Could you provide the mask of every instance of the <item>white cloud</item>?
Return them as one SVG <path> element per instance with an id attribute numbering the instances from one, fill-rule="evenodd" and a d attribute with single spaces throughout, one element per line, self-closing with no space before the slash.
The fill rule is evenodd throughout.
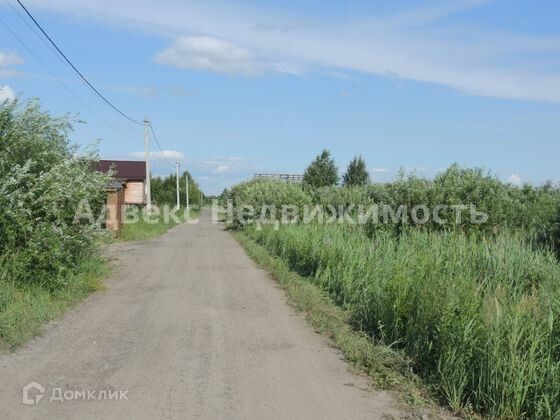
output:
<path id="1" fill-rule="evenodd" d="M 173 162 L 178 161 L 183 161 L 184 157 L 183 153 L 178 151 L 172 150 L 165 150 L 161 151 L 150 151 L 150 159 L 157 160 L 162 160 L 166 159 Z M 138 159 L 145 160 L 145 153 L 140 151 L 136 152 L 129 153 L 129 157 L 134 159 Z"/>
<path id="2" fill-rule="evenodd" d="M 10 52 L 0 51 L 0 78 L 5 78 L 19 76 L 21 73 L 16 70 L 10 68 L 15 65 L 21 64 L 24 62 L 22 58 L 14 52 Z"/>
<path id="3" fill-rule="evenodd" d="M 378 173 L 382 173 L 387 172 L 387 169 L 383 168 L 375 168 L 371 169 L 371 172 Z"/>
<path id="4" fill-rule="evenodd" d="M 220 194 L 225 187 L 229 187 L 238 183 L 251 178 L 253 174 L 261 171 L 253 165 L 251 161 L 239 156 L 212 156 L 205 159 L 200 159 L 187 160 L 184 167 L 191 173 L 196 181 L 199 182 L 206 194 Z"/>
<path id="5" fill-rule="evenodd" d="M 247 75 L 254 75 L 262 72 L 264 68 L 262 64 L 258 62 L 253 53 L 247 49 L 238 46 L 234 44 L 220 39 L 204 36 L 197 36 L 187 37 L 183 36 L 176 39 L 174 43 L 162 52 L 156 55 L 155 61 L 160 64 L 169 65 L 183 69 L 194 70 L 207 70 L 219 73 L 232 75 L 236 74 Z"/>
<path id="6" fill-rule="evenodd" d="M 23 63 L 23 59 L 13 52 L 6 52 L 0 51 L 0 67 L 10 66 L 13 65 L 21 64 Z"/>
<path id="7" fill-rule="evenodd" d="M 78 2 L 74 0 L 30 0 L 34 6 L 90 18 L 95 16 L 122 26 L 126 24 L 152 33 L 156 31 L 177 40 L 155 58 L 158 62 L 183 68 L 214 71 L 226 74 L 254 75 L 267 71 L 299 72 L 303 69 L 361 72 L 386 77 L 394 77 L 442 85 L 466 94 L 514 99 L 560 102 L 560 75 L 554 54 L 560 50 L 560 38 L 556 36 L 535 36 L 517 32 L 501 32 L 493 27 L 478 26 L 468 27 L 448 24 L 447 17 L 486 4 L 485 0 L 460 0 L 436 2 L 421 2 L 419 7 L 407 6 L 406 11 L 376 12 L 375 17 L 343 18 L 330 21 L 314 20 L 284 13 L 264 12 L 234 3 L 186 2 L 182 0 L 169 0 L 164 7 L 150 0 L 122 0 L 118 2 Z M 262 31 L 263 21 L 267 29 Z"/>
<path id="8" fill-rule="evenodd" d="M 11 87 L 7 86 L 0 86 L 0 105 L 6 101 L 13 101 L 16 97 L 15 93 Z"/>
<path id="9" fill-rule="evenodd" d="M 516 185 L 518 186 L 522 184 L 522 182 L 521 177 L 517 174 L 512 174 L 507 178 L 507 182 L 512 183 L 510 184 Z"/>
<path id="10" fill-rule="evenodd" d="M 180 69 L 210 71 L 222 74 L 233 75 L 255 76 L 267 72 L 273 72 L 293 74 L 299 74 L 302 70 L 299 66 L 265 59 L 258 56 L 250 50 L 223 39 L 206 36 L 180 36 L 169 46 L 163 51 L 157 54 L 154 59 L 158 64 L 174 66 Z"/>
<path id="11" fill-rule="evenodd" d="M 230 168 L 230 166 L 228 165 L 221 165 L 217 167 L 216 167 L 213 172 L 218 173 L 222 173 L 227 172 Z"/>

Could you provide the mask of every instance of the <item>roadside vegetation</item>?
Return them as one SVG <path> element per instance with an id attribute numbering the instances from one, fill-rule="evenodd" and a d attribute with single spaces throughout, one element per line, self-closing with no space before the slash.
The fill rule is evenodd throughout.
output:
<path id="1" fill-rule="evenodd" d="M 100 287 L 100 279 L 107 274 L 107 266 L 98 256 L 98 242 L 103 232 L 100 226 L 86 221 L 74 222 L 75 209 L 83 199 L 87 199 L 94 213 L 98 214 L 104 200 L 104 187 L 107 182 L 106 176 L 93 171 L 91 162 L 98 158 L 93 151 L 76 158 L 76 149 L 69 143 L 68 134 L 72 128 L 67 117 L 57 118 L 41 110 L 37 100 L 21 105 L 15 101 L 0 105 L 0 348 L 13 348 L 35 334 L 43 322 L 52 318 L 76 301 Z"/>
<path id="2" fill-rule="evenodd" d="M 359 180 L 357 186 L 340 187 L 331 175 L 331 184 L 304 181 L 303 185 L 266 181 L 242 183 L 226 193 L 233 202 L 234 216 L 233 226 L 299 275 L 325 292 L 348 316 L 348 323 L 356 331 L 367 335 L 372 342 L 396 352 L 424 382 L 433 396 L 457 412 L 476 413 L 495 418 L 557 418 L 560 414 L 560 266 L 558 262 L 560 195 L 558 188 L 548 184 L 539 187 L 510 185 L 479 169 L 462 168 L 455 165 L 431 180 L 402 173 L 392 183 L 368 185 L 363 176 L 343 176 L 346 185 L 355 185 L 352 180 Z M 450 223 L 417 223 L 407 213 L 395 223 L 370 222 L 362 224 L 302 222 L 284 224 L 264 223 L 244 223 L 246 205 L 254 206 L 257 217 L 265 206 L 295 205 L 300 207 L 306 204 L 324 204 L 336 213 L 340 206 L 382 204 L 432 207 L 438 205 L 476 205 L 476 210 L 489 215 L 484 224 L 473 224 L 465 216 L 459 223 L 447 208 L 441 213 Z M 323 152 L 314 163 L 330 171 L 332 159 Z M 351 165 L 357 172 L 362 165 L 357 159 Z"/>
<path id="3" fill-rule="evenodd" d="M 164 206 L 173 209 L 176 205 L 176 175 L 172 174 L 166 177 L 151 177 L 151 188 L 153 204 L 158 207 L 158 212 L 159 216 L 155 214 L 149 217 L 144 217 L 145 209 L 130 208 L 128 212 L 129 216 L 133 219 L 132 213 L 135 209 L 139 214 L 138 221 L 131 223 L 124 223 L 122 229 L 117 238 L 120 241 L 128 241 L 147 240 L 161 235 L 178 224 L 186 222 L 188 219 L 192 220 L 197 218 L 205 198 L 198 184 L 192 177 L 188 171 L 184 171 L 180 176 L 179 183 L 180 198 L 182 206 L 175 213 L 178 219 L 178 221 L 170 217 L 164 217 Z M 189 210 L 187 215 L 185 204 L 186 196 L 186 179 L 187 175 L 189 179 Z"/>
<path id="4" fill-rule="evenodd" d="M 158 237 L 179 224 L 187 221 L 188 219 L 193 220 L 197 218 L 199 213 L 199 209 L 197 205 L 189 209 L 189 217 L 187 218 L 186 210 L 183 206 L 176 212 L 179 222 L 178 222 L 172 218 L 165 220 L 163 216 L 159 217 L 153 217 L 153 223 L 142 217 L 135 223 L 125 223 L 117 238 L 120 241 L 131 241 L 146 240 Z"/>
<path id="5" fill-rule="evenodd" d="M 64 311 L 92 293 L 104 289 L 103 280 L 109 275 L 110 269 L 106 262 L 100 257 L 88 257 L 81 259 L 72 271 L 68 271 L 63 279 L 68 285 L 51 290 L 39 284 L 34 283 L 25 285 L 4 281 L 0 285 L 0 350 L 12 350 L 26 342 L 40 332 L 45 323 L 60 316 Z"/>
<path id="6" fill-rule="evenodd" d="M 332 339 L 333 343 L 356 368 L 370 376 L 377 387 L 388 388 L 401 392 L 407 402 L 414 408 L 430 405 L 433 401 L 422 387 L 418 377 L 411 372 L 409 361 L 404 357 L 379 341 L 373 341 L 370 336 L 357 329 L 353 328 L 349 312 L 329 298 L 322 288 L 305 277 L 295 272 L 285 260 L 273 254 L 266 248 L 241 231 L 233 231 L 234 238 L 243 246 L 246 251 L 260 266 L 269 271 L 287 292 L 291 304 L 297 309 L 304 312 L 308 320 L 318 332 Z"/>
<path id="7" fill-rule="evenodd" d="M 95 218 L 101 213 L 105 199 L 105 187 L 110 180 L 110 175 L 104 175 L 93 170 L 97 155 L 94 149 L 84 151 L 78 158 L 76 147 L 69 142 L 68 135 L 73 128 L 68 116 L 54 117 L 41 109 L 38 100 L 22 104 L 15 102 L 0 104 L 0 349 L 13 349 L 38 333 L 45 322 L 56 317 L 73 304 L 91 293 L 102 288 L 102 279 L 108 275 L 109 267 L 100 256 L 100 246 L 112 239 L 105 231 L 101 223 L 83 218 L 75 221 L 76 211 L 85 200 Z M 125 224 L 118 240 L 145 240 L 162 234 L 178 223 L 172 218 L 159 217 L 155 223 L 147 223 L 141 216 L 139 223 Z M 153 197 L 156 204 L 174 206 L 176 198 L 175 175 L 164 178 L 152 178 Z M 203 196 L 198 185 L 185 170 L 181 179 L 181 192 L 185 191 L 185 176 L 189 176 L 190 218 L 197 218 Z M 186 220 L 183 207 L 177 214 L 181 223 Z"/>

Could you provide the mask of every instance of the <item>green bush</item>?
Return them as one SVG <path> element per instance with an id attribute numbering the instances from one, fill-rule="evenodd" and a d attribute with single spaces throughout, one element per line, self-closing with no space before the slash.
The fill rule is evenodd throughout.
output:
<path id="1" fill-rule="evenodd" d="M 233 224 L 237 227 L 241 227 L 252 218 L 259 219 L 262 215 L 270 220 L 275 219 L 280 220 L 281 214 L 282 206 L 296 206 L 298 210 L 298 218 L 303 217 L 304 206 L 309 206 L 312 202 L 310 195 L 305 192 L 300 184 L 277 181 L 270 181 L 254 180 L 239 184 L 232 188 L 228 195 L 229 200 L 231 200 L 233 208 Z M 244 214 L 249 208 L 254 212 L 253 217 Z M 267 205 L 274 209 L 271 213 L 267 211 Z"/>
<path id="2" fill-rule="evenodd" d="M 331 206 L 338 211 L 342 208 L 346 208 L 352 205 L 356 208 L 360 205 L 367 206 L 373 204 L 373 202 L 370 198 L 370 191 L 371 187 L 366 186 L 348 187 L 330 186 L 314 189 L 311 193 L 314 204 L 325 206 Z"/>
<path id="3" fill-rule="evenodd" d="M 553 219 L 560 204 L 560 194 L 558 190 L 547 185 L 540 187 L 535 187 L 528 185 L 520 187 L 502 183 L 498 178 L 489 174 L 484 174 L 481 169 L 474 169 L 461 168 L 455 164 L 434 179 L 435 201 L 452 204 L 475 204 L 478 211 L 485 212 L 489 217 L 488 222 L 475 228 L 494 232 L 513 228 L 543 234 L 551 230 Z M 463 226 L 464 230 L 469 227 Z"/>
<path id="4" fill-rule="evenodd" d="M 378 224 L 370 221 L 366 227 L 366 231 L 370 236 L 380 230 L 388 230 L 398 234 L 415 225 L 429 231 L 440 230 L 459 230 L 484 236 L 493 235 L 501 231 L 514 230 L 525 233 L 527 238 L 534 239 L 540 242 L 560 247 L 560 190 L 548 184 L 538 187 L 527 185 L 521 187 L 503 183 L 496 177 L 480 169 L 462 168 L 454 164 L 432 180 L 401 172 L 393 182 L 382 184 L 373 184 L 364 187 L 346 188 L 335 186 L 313 189 L 311 193 L 314 203 L 338 209 L 342 206 L 354 205 L 354 215 L 360 205 L 365 206 L 374 204 L 390 206 L 393 210 L 397 210 L 398 206 L 406 206 L 407 210 L 406 216 L 397 223 L 384 224 L 381 216 Z M 447 208 L 440 211 L 439 216 L 449 222 L 445 224 L 437 224 L 431 216 L 428 223 L 419 226 L 412 220 L 410 210 L 418 205 L 425 205 L 432 211 L 439 205 L 451 206 L 458 205 L 474 206 L 477 212 L 484 212 L 489 219 L 483 224 L 471 224 L 470 209 L 463 210 L 460 224 L 456 222 L 456 209 Z"/>
<path id="5" fill-rule="evenodd" d="M 0 281 L 40 284 L 52 290 L 67 286 L 69 275 L 84 254 L 91 254 L 100 226 L 88 222 L 74 223 L 74 216 L 80 202 L 86 198 L 96 214 L 104 200 L 104 187 L 107 181 L 105 176 L 93 171 L 91 162 L 95 157 L 92 153 L 82 158 L 75 157 L 76 150 L 69 143 L 68 136 L 71 126 L 67 118 L 55 118 L 40 109 L 38 102 L 32 101 L 22 108 L 16 102 L 3 104 L 0 110 Z"/>

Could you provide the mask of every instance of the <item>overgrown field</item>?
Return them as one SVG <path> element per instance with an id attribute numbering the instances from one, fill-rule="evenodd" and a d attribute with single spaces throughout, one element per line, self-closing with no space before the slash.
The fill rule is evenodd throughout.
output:
<path id="1" fill-rule="evenodd" d="M 368 186 L 355 189 L 332 187 L 316 189 L 272 182 L 240 184 L 231 191 L 236 216 L 241 215 L 243 204 L 255 206 L 316 203 L 342 204 L 361 203 L 422 204 L 472 204 L 489 215 L 487 222 L 479 225 L 453 223 L 445 225 L 431 223 L 416 225 L 409 219 L 397 224 L 368 224 L 362 225 L 303 223 L 281 225 L 233 223 L 250 237 L 287 263 L 289 267 L 325 290 L 335 302 L 348 311 L 353 326 L 407 356 L 414 371 L 422 377 L 435 396 L 456 410 L 472 411 L 498 418 L 551 418 L 560 416 L 560 267 L 555 250 L 558 243 L 559 192 L 550 185 L 539 187 L 513 187 L 477 170 L 466 170 L 454 166 L 433 181 L 404 176 L 390 184 Z"/>
<path id="2" fill-rule="evenodd" d="M 0 105 L 0 347 L 12 348 L 31 336 L 45 320 L 51 319 L 63 309 L 99 286 L 99 280 L 106 271 L 105 265 L 96 255 L 98 239 L 102 231 L 100 226 L 84 221 L 74 223 L 75 210 L 80 202 L 87 199 L 95 215 L 103 205 L 106 177 L 93 171 L 91 163 L 96 157 L 92 152 L 78 159 L 67 138 L 71 126 L 66 118 L 55 118 L 41 110 L 36 101 L 20 107 L 16 101 Z"/>

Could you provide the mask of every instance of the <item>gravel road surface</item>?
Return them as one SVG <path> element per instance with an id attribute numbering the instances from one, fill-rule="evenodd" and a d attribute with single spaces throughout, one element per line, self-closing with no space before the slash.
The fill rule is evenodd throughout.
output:
<path id="1" fill-rule="evenodd" d="M 115 268 L 104 292 L 93 295 L 57 321 L 50 323 L 43 334 L 15 352 L 0 356 L 0 418 L 83 419 L 159 419 L 350 419 L 401 418 L 402 412 L 394 396 L 389 393 L 367 390 L 367 380 L 352 373 L 339 352 L 328 345 L 327 340 L 313 332 L 303 317 L 288 306 L 284 293 L 264 271 L 256 267 L 222 225 L 211 223 L 209 210 L 204 210 L 198 224 L 180 225 L 159 238 L 145 242 L 115 244 L 108 249 Z M 30 388 L 29 399 L 44 395 L 35 405 L 22 404 L 22 387 L 34 381 L 45 389 L 44 393 Z M 53 394 L 65 400 L 50 401 Z"/>

